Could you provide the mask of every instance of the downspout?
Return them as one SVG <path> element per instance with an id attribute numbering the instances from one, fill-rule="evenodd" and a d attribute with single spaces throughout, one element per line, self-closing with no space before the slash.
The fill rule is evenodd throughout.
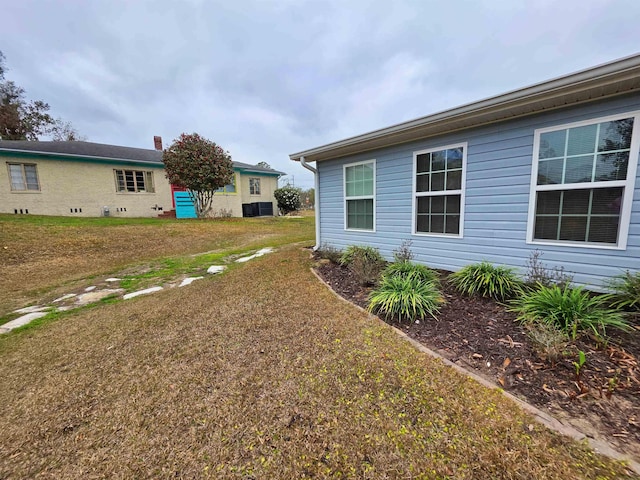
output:
<path id="1" fill-rule="evenodd" d="M 314 252 L 320 248 L 320 207 L 319 184 L 319 177 L 318 172 L 316 168 L 312 167 L 305 161 L 304 156 L 300 156 L 300 162 L 303 167 L 310 171 L 314 174 L 314 190 L 315 188 L 314 197 L 315 223 L 315 230 L 316 244 L 313 248 Z"/>

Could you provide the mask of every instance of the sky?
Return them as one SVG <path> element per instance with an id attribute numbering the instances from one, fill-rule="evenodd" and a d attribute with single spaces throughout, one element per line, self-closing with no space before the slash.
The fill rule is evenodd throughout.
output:
<path id="1" fill-rule="evenodd" d="M 0 49 L 6 57 L 6 77 L 25 89 L 28 99 L 48 102 L 53 116 L 69 121 L 88 141 L 153 149 L 153 135 L 161 135 L 166 149 L 180 134 L 196 132 L 228 150 L 234 160 L 252 164 L 263 161 L 288 174 L 288 182 L 305 189 L 313 186 L 313 176 L 287 155 L 489 97 L 640 52 L 640 1 L 632 0 L 359 1 L 250 0 L 220 1 L 192 0 L 90 0 L 0 0 Z"/>

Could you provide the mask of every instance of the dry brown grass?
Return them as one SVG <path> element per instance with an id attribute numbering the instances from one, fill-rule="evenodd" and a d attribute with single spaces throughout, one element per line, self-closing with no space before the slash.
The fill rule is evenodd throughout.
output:
<path id="1" fill-rule="evenodd" d="M 0 339 L 0 403 L 4 409 L 0 421 L 0 478 L 238 478 L 242 479 L 353 478 L 559 479 L 626 478 L 622 466 L 596 455 L 584 447 L 537 426 L 512 403 L 420 353 L 398 338 L 388 327 L 336 299 L 309 272 L 308 252 L 291 249 L 257 259 L 224 275 L 153 296 L 79 312 L 49 324 Z"/>
<path id="2" fill-rule="evenodd" d="M 109 218 L 21 217 L 0 214 L 0 315 L 34 300 L 43 290 L 92 275 L 113 272 L 129 264 L 162 257 L 231 248 L 245 248 L 313 239 L 314 234 L 313 219 L 286 220 L 281 218 L 196 220 L 123 219 Z"/>

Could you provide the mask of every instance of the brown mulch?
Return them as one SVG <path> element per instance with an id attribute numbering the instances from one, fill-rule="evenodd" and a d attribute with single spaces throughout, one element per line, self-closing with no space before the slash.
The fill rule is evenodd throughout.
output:
<path id="1" fill-rule="evenodd" d="M 441 272 L 443 277 L 443 292 L 446 302 L 436 320 L 428 317 L 409 325 L 392 318 L 387 321 L 430 348 L 458 364 L 482 375 L 513 394 L 573 425 L 586 434 L 612 443 L 620 451 L 640 460 L 640 375 L 637 361 L 640 357 L 640 338 L 637 323 L 632 332 L 608 331 L 610 337 L 607 345 L 600 345 L 592 338 L 584 336 L 568 346 L 564 355 L 554 363 L 544 360 L 536 351 L 524 327 L 515 321 L 515 315 L 492 299 L 463 296 L 445 281 L 447 272 Z M 317 272 L 339 295 L 366 309 L 368 296 L 372 288 L 360 286 L 348 269 L 331 263 L 322 263 L 317 266 Z M 586 362 L 578 379 L 574 365 L 580 350 L 586 354 Z"/>

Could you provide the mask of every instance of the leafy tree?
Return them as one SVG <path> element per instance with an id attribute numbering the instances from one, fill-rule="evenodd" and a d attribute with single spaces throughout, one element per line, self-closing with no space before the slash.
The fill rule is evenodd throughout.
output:
<path id="1" fill-rule="evenodd" d="M 51 136 L 56 140 L 79 140 L 80 136 L 70 123 L 59 119 L 55 120 L 49 113 L 50 106 L 42 100 L 30 101 L 25 100 L 25 90 L 17 85 L 12 81 L 5 80 L 5 57 L 0 51 L 0 139 L 7 140 L 37 140 L 43 136 Z"/>
<path id="2" fill-rule="evenodd" d="M 315 201 L 315 192 L 314 188 L 308 188 L 310 189 L 301 191 L 301 202 L 303 206 L 307 208 L 311 208 L 314 207 Z"/>
<path id="3" fill-rule="evenodd" d="M 272 169 L 272 168 L 267 162 L 263 161 L 256 163 L 256 166 L 262 167 L 263 168 Z"/>
<path id="4" fill-rule="evenodd" d="M 298 188 L 290 186 L 285 186 L 274 190 L 274 195 L 277 201 L 278 209 L 285 215 L 291 212 L 299 210 L 301 206 L 300 196 L 301 190 Z"/>
<path id="5" fill-rule="evenodd" d="M 233 167 L 230 154 L 215 143 L 195 133 L 187 134 L 182 133 L 163 154 L 163 161 L 165 165 L 166 177 L 171 184 L 187 189 L 196 209 L 197 218 L 206 217 L 210 211 L 214 193 L 219 188 L 231 183 L 233 178 Z"/>

